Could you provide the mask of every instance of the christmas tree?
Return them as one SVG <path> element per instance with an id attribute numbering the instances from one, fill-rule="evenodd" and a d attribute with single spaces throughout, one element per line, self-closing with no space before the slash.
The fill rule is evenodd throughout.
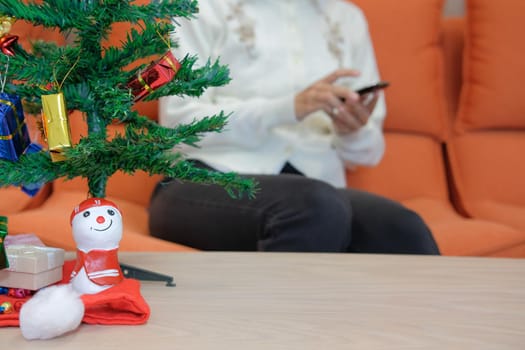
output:
<path id="1" fill-rule="evenodd" d="M 176 18 L 193 18 L 198 11 L 197 0 L 159 0 L 141 4 L 128 0 L 52 0 L 32 1 L 0 0 L 0 21 L 8 26 L 12 21 L 25 20 L 35 25 L 58 29 L 70 39 L 67 45 L 61 46 L 52 42 L 34 42 L 30 50 L 24 49 L 17 41 L 16 33 L 4 33 L 0 40 L 0 66 L 2 70 L 2 92 L 0 96 L 0 119 L 11 119 L 12 130 L 0 130 L 2 147 L 10 147 L 15 150 L 14 155 L 0 158 L 0 187 L 13 185 L 27 187 L 50 182 L 59 178 L 71 179 L 77 177 L 87 178 L 91 197 L 105 198 L 107 179 L 118 170 L 131 174 L 138 170 L 182 180 L 222 185 L 232 196 L 254 195 L 254 183 L 233 173 L 213 172 L 194 167 L 183 155 L 172 150 L 178 143 L 197 145 L 199 139 L 209 132 L 221 132 L 229 118 L 224 112 L 172 129 L 162 127 L 133 109 L 134 104 L 140 100 L 147 101 L 170 95 L 199 96 L 209 87 L 221 86 L 229 82 L 229 70 L 217 61 L 196 68 L 197 56 L 173 57 L 169 49 L 176 46 Z M 27 118 L 28 114 L 41 115 L 46 144 L 43 150 L 33 149 L 22 133 L 23 124 L 22 105 Z M 67 114 L 75 110 L 83 112 L 88 132 L 76 145 L 69 142 Z M 114 23 L 126 22 L 133 26 L 120 46 L 102 45 L 110 34 Z M 108 135 L 108 126 L 117 123 L 125 124 L 125 133 L 117 135 Z"/>

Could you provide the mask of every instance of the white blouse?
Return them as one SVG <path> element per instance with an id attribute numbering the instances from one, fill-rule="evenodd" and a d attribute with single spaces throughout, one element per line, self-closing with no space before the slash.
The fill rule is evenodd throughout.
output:
<path id="1" fill-rule="evenodd" d="M 200 0 L 198 18 L 190 20 L 176 19 L 180 25 L 174 35 L 179 47 L 173 50 L 176 57 L 181 58 L 188 54 L 197 54 L 201 63 L 219 58 L 221 63 L 228 65 L 232 80 L 227 86 L 208 89 L 200 98 L 170 96 L 161 99 L 159 119 L 162 125 L 171 127 L 220 112 L 232 113 L 224 132 L 205 134 L 199 148 L 184 146 L 176 148 L 191 158 L 201 160 L 222 171 L 233 171 L 243 174 L 277 174 L 287 161 L 309 177 L 320 179 L 339 187 L 345 187 L 344 165 L 376 165 L 384 154 L 382 126 L 386 111 L 383 95 L 366 125 L 352 134 L 341 137 L 335 133 L 328 115 L 322 111 L 314 112 L 300 122 L 296 120 L 294 109 L 294 95 L 339 67 L 357 69 L 361 72 L 360 77 L 339 79 L 336 83 L 355 89 L 379 81 L 379 76 L 365 18 L 358 8 L 344 0 Z"/>

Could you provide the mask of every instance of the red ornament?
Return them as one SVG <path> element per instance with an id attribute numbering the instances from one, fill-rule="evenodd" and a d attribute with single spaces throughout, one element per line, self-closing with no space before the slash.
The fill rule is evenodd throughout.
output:
<path id="1" fill-rule="evenodd" d="M 17 42 L 19 37 L 15 35 L 5 35 L 0 38 L 0 50 L 6 55 L 10 56 L 14 56 L 15 54 L 13 49 L 12 46 Z"/>
<path id="2" fill-rule="evenodd" d="M 157 61 L 152 63 L 144 70 L 139 73 L 136 78 L 134 78 L 128 82 L 127 86 L 131 89 L 131 93 L 134 97 L 135 102 L 143 98 L 155 90 L 171 81 L 175 76 L 181 66 L 178 60 L 173 55 L 171 50 Z"/>
<path id="3" fill-rule="evenodd" d="M 8 292 L 8 296 L 15 298 L 24 298 L 31 295 L 32 293 L 31 291 L 26 289 L 20 288 L 10 288 Z"/>

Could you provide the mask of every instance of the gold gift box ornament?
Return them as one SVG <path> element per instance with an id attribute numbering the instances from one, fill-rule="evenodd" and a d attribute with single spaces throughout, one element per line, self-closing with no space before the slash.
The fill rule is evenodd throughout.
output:
<path id="1" fill-rule="evenodd" d="M 42 95 L 42 113 L 44 132 L 52 161 L 55 162 L 62 161 L 66 159 L 64 151 L 72 146 L 70 130 L 67 115 L 67 111 L 63 93 L 60 92 L 56 94 Z"/>

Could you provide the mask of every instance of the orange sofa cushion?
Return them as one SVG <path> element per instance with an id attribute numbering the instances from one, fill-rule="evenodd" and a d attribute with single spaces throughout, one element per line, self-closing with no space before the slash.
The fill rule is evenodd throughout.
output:
<path id="1" fill-rule="evenodd" d="M 522 257 L 525 250 L 525 230 L 518 230 L 510 225 L 491 221 L 489 217 L 482 219 L 476 219 L 464 217 L 457 212 L 450 202 L 448 196 L 446 172 L 440 143 L 429 137 L 401 133 L 387 132 L 385 135 L 387 146 L 384 160 L 375 168 L 359 168 L 356 172 L 348 171 L 347 178 L 350 187 L 374 192 L 399 201 L 404 205 L 418 213 L 430 228 L 443 255 L 466 256 L 491 256 Z"/>
<path id="2" fill-rule="evenodd" d="M 34 26 L 32 23 L 21 20 L 16 20 L 13 25 L 10 31 L 10 34 L 19 36 L 18 43 L 26 50 L 31 52 L 31 43 L 36 40 L 41 40 L 54 42 L 60 45 L 64 44 L 65 40 L 64 36 L 56 29 L 52 29 L 41 26 Z"/>
<path id="3" fill-rule="evenodd" d="M 9 234 L 35 233 L 47 246 L 59 247 L 73 252 L 76 248 L 74 242 L 69 219 L 69 215 L 75 206 L 82 200 L 86 198 L 87 191 L 63 191 L 52 194 L 41 207 L 10 215 L 8 224 Z M 147 207 L 119 198 L 108 196 L 107 198 L 117 204 L 123 215 L 123 237 L 120 243 L 120 251 L 192 251 L 193 249 L 167 241 L 158 239 L 149 235 L 147 225 Z"/>
<path id="4" fill-rule="evenodd" d="M 521 150 L 525 150 L 525 133 L 521 131 L 481 131 L 479 132 L 471 132 L 464 135 L 455 137 L 449 145 L 450 153 L 450 159 L 461 207 L 471 216 L 484 219 L 502 222 L 525 231 L 525 164 Z"/>
<path id="5" fill-rule="evenodd" d="M 428 136 L 391 132 L 386 132 L 385 137 L 386 145 L 385 154 L 380 164 L 372 168 L 359 168 L 355 171 L 347 170 L 347 182 L 349 187 L 370 191 L 397 200 L 403 200 L 418 197 L 429 197 L 447 201 L 448 193 L 441 144 Z"/>
<path id="6" fill-rule="evenodd" d="M 459 207 L 471 217 L 503 223 L 525 232 L 525 166 L 521 150 L 525 150 L 525 100 L 522 95 L 521 81 L 525 80 L 525 42 L 522 37 L 525 32 L 524 14 L 525 10 L 525 2 L 521 0 L 467 0 L 467 7 L 463 83 L 458 114 L 455 126 L 456 135 L 452 139 L 448 146 L 450 161 Z"/>
<path id="7" fill-rule="evenodd" d="M 362 9 L 368 21 L 382 79 L 390 81 L 392 86 L 385 90 L 388 114 L 384 124 L 387 131 L 403 131 L 429 135 L 441 141 L 447 138 L 447 130 L 446 107 L 444 101 L 444 90 L 443 60 L 440 40 L 443 0 L 404 0 L 400 1 L 384 0 L 354 0 L 353 2 Z"/>
<path id="8" fill-rule="evenodd" d="M 464 81 L 461 98 L 459 114 L 456 126 L 458 131 L 494 128 L 504 129 L 515 128 L 525 129 L 525 99 L 523 95 L 523 81 L 525 81 L 525 41 L 523 37 L 525 30 L 525 0 L 468 0 L 467 4 L 465 53 L 464 58 Z"/>
<path id="9" fill-rule="evenodd" d="M 431 229 L 442 254 L 449 256 L 482 256 L 505 257 L 525 257 L 525 231 L 512 228 L 507 225 L 486 220 L 466 218 L 457 213 L 450 203 L 429 198 L 413 198 L 401 202 L 407 207 L 419 213 Z"/>

